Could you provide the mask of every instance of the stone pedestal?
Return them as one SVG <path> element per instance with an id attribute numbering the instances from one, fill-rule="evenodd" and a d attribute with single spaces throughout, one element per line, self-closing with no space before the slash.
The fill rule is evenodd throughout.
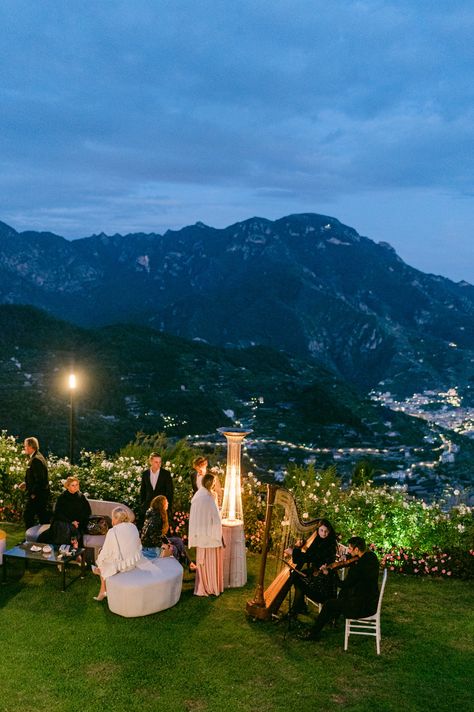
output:
<path id="1" fill-rule="evenodd" d="M 232 588 L 244 586 L 247 581 L 246 550 L 243 522 L 239 520 L 222 520 L 222 528 L 223 540 L 225 545 L 223 565 L 224 567 L 224 588 Z"/>

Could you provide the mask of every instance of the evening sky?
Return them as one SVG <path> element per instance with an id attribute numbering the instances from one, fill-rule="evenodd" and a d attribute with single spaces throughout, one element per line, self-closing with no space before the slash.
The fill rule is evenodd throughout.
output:
<path id="1" fill-rule="evenodd" d="M 132 0 L 73 0 L 1 0 L 0 9 L 1 42 L 0 47 L 0 219 L 16 229 L 50 230 L 71 239 L 97 233 L 160 232 L 200 221 L 218 228 L 257 215 L 273 219 L 296 212 L 316 212 L 333 216 L 371 238 L 390 242 L 405 261 L 423 270 L 474 283 L 474 261 L 472 257 L 474 137 L 473 70 L 474 5 L 471 0 L 309 0 Z"/>

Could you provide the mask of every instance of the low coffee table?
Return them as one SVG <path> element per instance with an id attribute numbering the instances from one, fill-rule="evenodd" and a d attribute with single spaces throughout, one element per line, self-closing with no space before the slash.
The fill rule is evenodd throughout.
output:
<path id="1" fill-rule="evenodd" d="M 30 561 L 34 561 L 44 565 L 54 566 L 60 569 L 63 593 L 69 585 L 79 578 L 84 578 L 86 568 L 85 561 L 85 548 L 81 548 L 75 549 L 73 554 L 69 556 L 62 556 L 59 552 L 59 547 L 51 545 L 51 552 L 47 553 L 42 552 L 45 545 L 37 544 L 34 542 L 25 542 L 3 553 L 3 583 L 6 584 L 7 574 L 7 561 L 10 559 L 22 559 L 27 570 Z M 72 578 L 66 584 L 66 569 L 70 568 L 70 564 L 79 556 L 81 556 L 80 569 L 79 575 Z M 41 546 L 41 551 L 32 551 L 31 549 L 36 546 Z"/>

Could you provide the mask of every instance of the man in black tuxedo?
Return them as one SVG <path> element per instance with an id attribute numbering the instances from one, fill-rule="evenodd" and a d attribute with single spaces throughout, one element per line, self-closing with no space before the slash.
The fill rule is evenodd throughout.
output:
<path id="1" fill-rule="evenodd" d="M 379 592 L 378 586 L 379 562 L 375 554 L 367 548 L 365 539 L 355 536 L 348 541 L 348 553 L 350 557 L 358 557 L 358 561 L 351 565 L 345 580 L 339 583 L 341 590 L 339 597 L 330 599 L 324 604 L 320 613 L 311 629 L 300 637 L 305 640 L 319 640 L 321 631 L 328 622 L 335 619 L 342 613 L 345 618 L 360 618 L 374 615 L 377 609 Z"/>
<path id="2" fill-rule="evenodd" d="M 51 518 L 50 503 L 50 493 L 47 464 L 45 459 L 39 451 L 39 443 L 36 437 L 29 437 L 24 440 L 24 450 L 29 458 L 24 482 L 20 484 L 20 489 L 26 493 L 26 499 L 24 513 L 24 522 L 27 529 L 31 527 L 35 524 L 35 517 L 37 516 L 40 524 L 44 524 L 49 523 Z"/>
<path id="3" fill-rule="evenodd" d="M 158 453 L 152 452 L 149 458 L 150 467 L 142 473 L 140 493 L 140 504 L 139 529 L 143 524 L 144 518 L 147 510 L 153 498 L 159 495 L 165 495 L 168 501 L 168 515 L 171 519 L 173 500 L 173 483 L 171 473 L 167 470 L 161 467 L 161 457 Z"/>

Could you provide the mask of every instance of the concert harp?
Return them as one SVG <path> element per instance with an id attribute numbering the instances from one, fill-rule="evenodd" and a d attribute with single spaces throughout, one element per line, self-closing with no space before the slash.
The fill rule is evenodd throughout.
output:
<path id="1" fill-rule="evenodd" d="M 283 555 L 285 548 L 292 544 L 292 539 L 310 536 L 303 548 L 304 551 L 309 547 L 316 536 L 320 518 L 305 523 L 300 519 L 295 500 L 289 491 L 275 485 L 267 485 L 267 504 L 258 581 L 253 599 L 246 604 L 246 613 L 251 617 L 262 620 L 268 620 L 277 613 L 291 585 L 290 580 L 290 566 L 284 566 Z M 265 576 L 268 556 L 270 548 L 270 536 L 272 525 L 272 520 L 275 510 L 279 505 L 284 511 L 284 520 L 285 524 L 282 528 L 282 538 L 274 557 L 281 562 L 282 567 L 268 587 L 265 589 Z"/>

